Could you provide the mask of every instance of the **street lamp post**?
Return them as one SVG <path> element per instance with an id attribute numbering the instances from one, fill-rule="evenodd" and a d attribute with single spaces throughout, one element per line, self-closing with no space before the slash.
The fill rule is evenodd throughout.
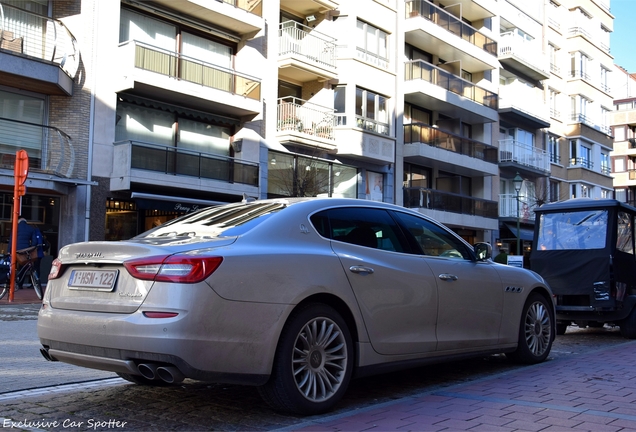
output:
<path id="1" fill-rule="evenodd" d="M 520 256 L 520 217 L 519 208 L 520 196 L 519 194 L 523 183 L 523 179 L 517 171 L 516 175 L 512 181 L 516 192 L 517 210 L 517 255 Z"/>

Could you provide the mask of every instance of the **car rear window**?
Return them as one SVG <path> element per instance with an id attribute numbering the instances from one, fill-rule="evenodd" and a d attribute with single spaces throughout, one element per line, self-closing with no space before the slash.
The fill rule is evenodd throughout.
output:
<path id="1" fill-rule="evenodd" d="M 210 207 L 182 216 L 143 233 L 135 237 L 135 239 L 161 237 L 211 237 L 234 236 L 243 234 L 261 223 L 270 216 L 286 207 L 286 203 L 239 203 L 220 206 Z"/>

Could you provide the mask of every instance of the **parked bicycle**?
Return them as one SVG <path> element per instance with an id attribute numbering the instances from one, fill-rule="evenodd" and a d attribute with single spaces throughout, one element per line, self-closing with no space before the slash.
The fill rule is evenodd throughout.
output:
<path id="1" fill-rule="evenodd" d="M 42 289 L 39 276 L 34 266 L 36 258 L 32 258 L 31 252 L 39 246 L 36 245 L 16 252 L 16 254 L 21 254 L 25 259 L 24 263 L 17 269 L 15 280 L 15 291 L 16 291 L 22 288 L 24 283 L 30 281 L 39 299 L 42 299 Z M 10 271 L 11 267 L 10 259 L 10 255 L 3 255 L 0 259 L 0 267 L 7 269 L 2 271 L 2 276 L 5 276 L 5 281 L 0 284 L 0 300 L 10 291 Z"/>

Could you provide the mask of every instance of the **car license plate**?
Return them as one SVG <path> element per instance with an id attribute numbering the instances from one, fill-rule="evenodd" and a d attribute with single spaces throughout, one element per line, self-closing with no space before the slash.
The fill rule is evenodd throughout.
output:
<path id="1" fill-rule="evenodd" d="M 105 291 L 112 291 L 118 274 L 118 270 L 73 270 L 70 276 L 68 285 L 70 289 L 83 289 Z"/>

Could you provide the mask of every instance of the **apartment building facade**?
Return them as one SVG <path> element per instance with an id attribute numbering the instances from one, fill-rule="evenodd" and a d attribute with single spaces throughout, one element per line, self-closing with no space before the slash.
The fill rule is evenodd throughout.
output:
<path id="1" fill-rule="evenodd" d="M 610 156 L 611 172 L 614 179 L 614 198 L 636 207 L 636 77 L 621 67 L 615 65 L 613 82 L 615 87 L 613 91 L 614 97 L 614 109 L 610 115 L 610 123 L 614 140 L 614 146 Z"/>
<path id="2" fill-rule="evenodd" d="M 23 146 L 21 127 L 33 128 L 30 151 L 33 160 L 22 208 L 37 207 L 28 217 L 48 229 L 60 246 L 77 240 L 124 239 L 196 208 L 253 197 L 316 196 L 348 197 L 393 202 L 438 218 L 470 242 L 498 240 L 510 248 L 519 236 L 510 226 L 522 216 L 524 232 L 532 226 L 531 208 L 542 200 L 558 200 L 574 194 L 602 195 L 611 189 L 611 178 L 601 171 L 601 158 L 612 146 L 596 107 L 611 107 L 606 89 L 589 70 L 613 64 L 603 41 L 573 28 L 612 30 L 612 17 L 602 0 L 573 0 L 547 3 L 510 0 L 229 0 L 202 3 L 188 0 L 120 1 L 71 0 L 0 0 L 5 11 L 0 55 L 1 94 L 8 109 L 0 113 L 0 140 L 8 164 L 0 166 L 0 180 L 6 207 L 12 203 L 10 155 Z M 66 31 L 75 55 L 42 59 L 16 48 L 16 39 L 26 38 L 27 13 L 38 14 L 42 35 L 55 25 Z M 41 104 L 39 118 L 13 107 L 32 104 L 32 99 Z M 20 67 L 36 70 L 35 65 L 49 68 L 25 83 Z M 49 131 L 56 131 L 72 145 L 48 144 Z M 519 202 L 512 183 L 517 173 L 524 178 Z M 575 16 L 577 25 L 556 29 Z M 8 211 L 0 215 L 6 236 Z"/>

